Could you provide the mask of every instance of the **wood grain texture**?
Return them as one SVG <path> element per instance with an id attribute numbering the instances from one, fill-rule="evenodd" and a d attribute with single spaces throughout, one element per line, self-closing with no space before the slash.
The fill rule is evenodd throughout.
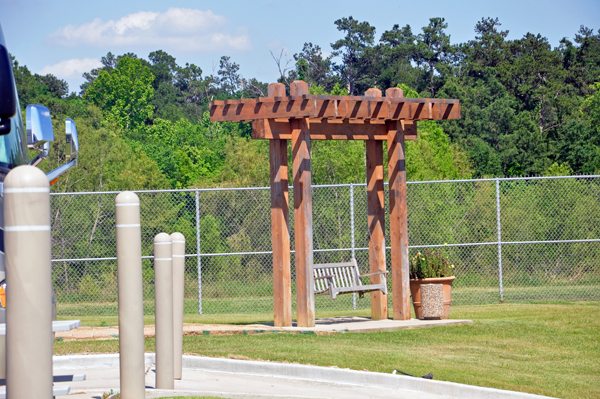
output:
<path id="1" fill-rule="evenodd" d="M 310 127 L 310 140 L 388 140 L 385 121 L 381 122 L 342 120 L 313 120 L 309 119 Z M 267 140 L 280 139 L 287 140 L 291 139 L 291 128 L 288 120 L 263 119 L 261 120 L 256 120 L 252 122 L 252 135 L 254 139 L 269 139 Z M 415 140 L 417 137 L 416 123 L 407 121 L 405 129 L 405 140 Z"/>
<path id="2" fill-rule="evenodd" d="M 282 83 L 272 83 L 268 85 L 268 96 L 269 98 L 280 97 L 284 97 L 286 94 L 286 89 L 284 84 Z"/>
<path id="3" fill-rule="evenodd" d="M 274 325 L 278 327 L 292 326 L 292 299 L 290 265 L 289 207 L 288 182 L 287 140 L 270 140 L 270 165 L 271 199 L 272 248 L 273 252 L 273 285 L 274 307 Z"/>
<path id="4" fill-rule="evenodd" d="M 383 272 L 386 270 L 385 221 L 384 187 L 383 174 L 383 141 L 366 140 L 366 147 L 367 195 L 368 213 L 369 243 L 369 264 L 371 273 Z M 380 291 L 373 291 L 371 294 L 371 318 L 375 320 L 387 319 L 388 315 L 387 300 L 387 295 Z M 380 284 L 381 280 L 381 276 L 376 274 L 371 276 L 371 284 Z"/>
<path id="5" fill-rule="evenodd" d="M 313 327 L 315 323 L 314 288 L 312 265 L 313 261 L 313 238 L 312 215 L 312 193 L 309 124 L 308 119 L 298 119 L 291 121 L 292 132 L 293 170 L 294 206 L 295 250 L 296 278 L 297 306 L 297 322 L 299 327 Z"/>
<path id="6" fill-rule="evenodd" d="M 404 130 L 403 121 L 388 123 L 389 136 L 388 143 L 389 202 L 390 206 L 390 229 L 391 251 L 393 310 L 393 319 L 398 320 L 410 320 L 409 259 L 408 250 L 407 205 L 407 197 Z"/>
<path id="7" fill-rule="evenodd" d="M 386 272 L 385 221 L 384 185 L 383 174 L 383 146 L 382 141 L 366 140 L 366 164 L 367 194 L 369 241 L 369 261 L 370 273 Z M 374 320 L 387 319 L 388 315 L 387 298 L 386 292 L 378 291 L 371 292 L 371 318 Z M 374 88 L 370 88 L 365 93 L 365 97 L 381 97 L 381 90 Z M 379 284 L 383 281 L 380 274 L 374 274 L 370 276 L 371 284 Z"/>
<path id="8" fill-rule="evenodd" d="M 398 120 L 402 119 L 413 120 L 423 120 L 460 119 L 460 105 L 457 100 L 433 99 L 404 99 L 398 102 L 388 98 L 372 99 L 335 98 L 327 99 L 319 99 L 312 95 L 303 95 L 301 96 L 293 96 L 269 98 L 214 101 L 210 104 L 210 115 L 211 121 L 250 121 L 260 119 L 291 118 L 301 118 L 306 117 L 326 119 L 331 118 L 366 120 Z"/>

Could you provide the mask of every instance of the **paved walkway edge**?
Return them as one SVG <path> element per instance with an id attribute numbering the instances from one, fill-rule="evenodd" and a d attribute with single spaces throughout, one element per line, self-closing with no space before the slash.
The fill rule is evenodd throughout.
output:
<path id="1" fill-rule="evenodd" d="M 453 398 L 472 399 L 540 399 L 549 397 L 512 391 L 481 387 L 463 384 L 382 373 L 370 372 L 295 364 L 215 358 L 199 356 L 183 356 L 183 367 L 191 369 L 276 377 L 325 382 L 330 383 L 381 387 L 442 395 Z M 119 354 L 107 354 L 105 355 L 88 355 L 54 356 L 54 369 L 112 368 L 119 368 Z M 154 354 L 148 353 L 145 355 L 146 367 L 151 367 L 154 362 Z"/>

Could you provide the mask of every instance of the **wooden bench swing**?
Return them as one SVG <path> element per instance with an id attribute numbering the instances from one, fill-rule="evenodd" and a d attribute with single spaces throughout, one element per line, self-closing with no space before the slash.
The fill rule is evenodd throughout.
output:
<path id="1" fill-rule="evenodd" d="M 373 273 L 361 274 L 357 265 L 356 259 L 353 258 L 350 262 L 319 264 L 313 264 L 314 284 L 314 295 L 328 295 L 334 300 L 338 294 L 357 293 L 362 299 L 365 293 L 380 290 L 384 295 L 388 295 L 386 275 L 388 271 L 380 271 Z M 364 285 L 362 283 L 362 278 L 379 275 L 381 283 Z"/>

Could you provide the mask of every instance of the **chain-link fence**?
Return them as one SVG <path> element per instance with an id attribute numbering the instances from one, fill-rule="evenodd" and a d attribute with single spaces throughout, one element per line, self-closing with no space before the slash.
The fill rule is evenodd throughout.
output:
<path id="1" fill-rule="evenodd" d="M 600 299 L 600 176 L 464 180 L 433 182 L 408 182 L 409 243 L 411 255 L 426 248 L 441 250 L 455 266 L 456 278 L 453 288 L 453 304 L 481 304 L 505 301 L 572 300 Z M 160 232 L 181 232 L 186 236 L 185 313 L 223 314 L 248 313 L 272 313 L 272 262 L 269 188 L 182 190 L 139 191 L 141 208 L 144 293 L 147 314 L 152 314 L 154 302 L 152 253 L 154 236 Z M 52 194 L 53 274 L 59 315 L 117 315 L 117 295 L 115 223 L 114 200 L 117 192 Z M 314 263 L 346 261 L 355 256 L 362 271 L 368 272 L 367 194 L 365 184 L 313 186 Z M 316 311 L 370 308 L 369 296 L 342 295 L 333 301 L 328 297 L 316 297 Z M 290 240 L 292 247 L 292 279 L 294 275 L 294 225 L 292 208 L 290 215 Z M 388 271 L 392 267 L 387 250 Z M 389 231 L 386 231 L 386 242 L 389 248 Z M 290 189 L 290 205 L 294 191 Z"/>

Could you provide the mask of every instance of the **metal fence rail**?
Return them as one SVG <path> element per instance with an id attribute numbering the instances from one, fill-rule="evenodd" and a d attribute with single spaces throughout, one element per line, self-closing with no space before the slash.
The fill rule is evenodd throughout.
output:
<path id="1" fill-rule="evenodd" d="M 584 176 L 513 178 L 417 182 L 408 182 L 409 249 L 412 255 L 424 249 L 440 250 L 455 265 L 456 277 L 453 293 L 453 304 L 479 304 L 506 301 L 569 300 L 600 299 L 600 175 Z M 144 289 L 147 312 L 153 313 L 153 289 L 152 242 L 156 233 L 180 231 L 186 236 L 186 277 L 185 308 L 187 313 L 272 313 L 272 262 L 269 187 L 256 188 L 240 188 L 138 191 L 141 206 Z M 53 259 L 53 274 L 59 314 L 76 316 L 85 314 L 116 315 L 116 257 L 114 199 L 118 192 L 52 193 Z M 364 273 L 368 270 L 368 242 L 366 184 L 339 184 L 313 187 L 314 262 L 333 262 L 356 258 Z M 319 296 L 316 301 L 317 312 L 369 308 L 371 299 L 347 295 L 334 300 Z M 293 212 L 290 212 L 290 243 L 294 243 Z M 294 253 L 292 248 L 292 276 L 294 276 Z M 389 252 L 389 230 L 386 237 Z"/>

